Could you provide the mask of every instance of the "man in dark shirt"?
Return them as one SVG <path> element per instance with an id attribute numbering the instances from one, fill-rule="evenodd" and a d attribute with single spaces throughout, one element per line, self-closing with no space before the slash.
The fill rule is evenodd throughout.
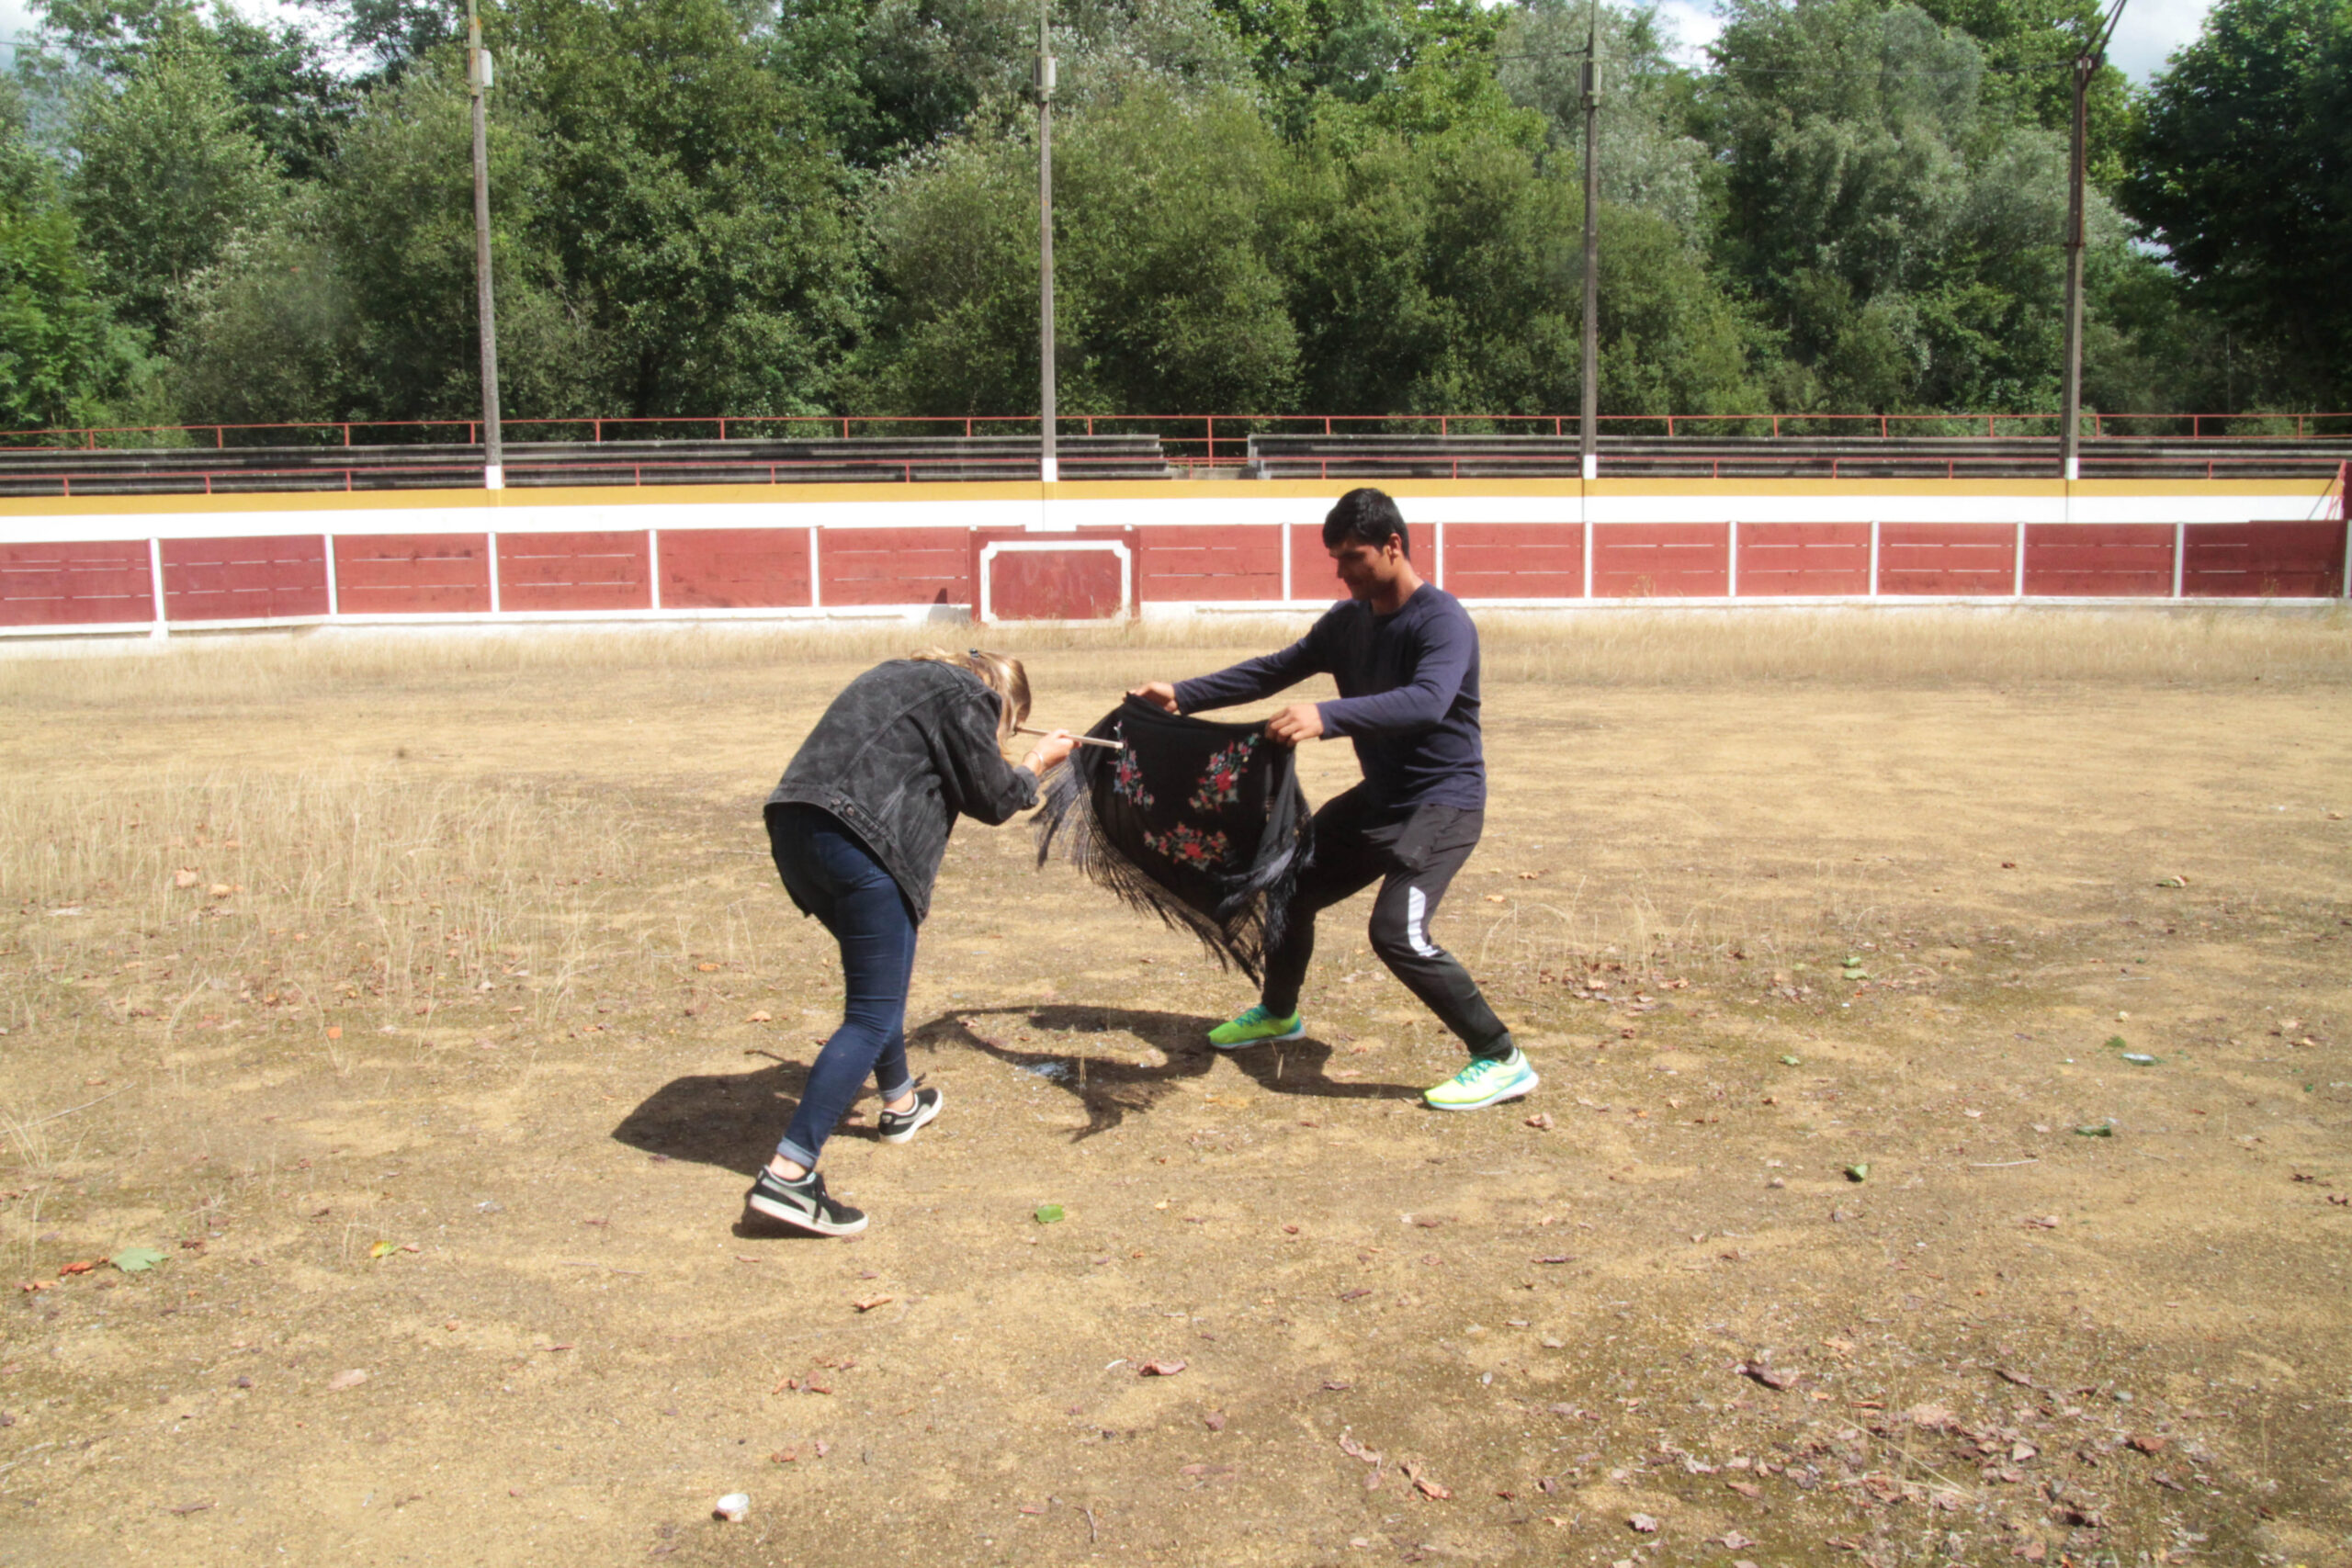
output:
<path id="1" fill-rule="evenodd" d="M 1486 781 L 1479 722 L 1479 665 L 1476 629 L 1456 599 L 1419 578 L 1409 558 L 1407 526 L 1391 497 L 1362 488 L 1344 495 L 1324 520 L 1323 540 L 1352 597 L 1324 615 L 1302 639 L 1281 651 L 1180 683 L 1151 682 L 1131 694 L 1182 714 L 1268 697 L 1316 673 L 1335 678 L 1339 700 L 1286 706 L 1267 724 L 1268 735 L 1284 744 L 1344 735 L 1353 741 L 1364 782 L 1327 803 L 1315 816 L 1314 858 L 1288 906 L 1281 942 L 1267 953 L 1261 1002 L 1210 1032 L 1211 1043 L 1228 1050 L 1305 1034 L 1297 999 L 1311 958 L 1316 914 L 1379 881 L 1369 930 L 1373 948 L 1396 976 L 1463 1041 L 1473 1057 L 1462 1072 L 1423 1096 L 1437 1110 L 1474 1110 L 1526 1095 L 1538 1077 L 1460 962 L 1435 944 L 1428 928 L 1446 887 L 1474 850 L 1482 829 Z"/>

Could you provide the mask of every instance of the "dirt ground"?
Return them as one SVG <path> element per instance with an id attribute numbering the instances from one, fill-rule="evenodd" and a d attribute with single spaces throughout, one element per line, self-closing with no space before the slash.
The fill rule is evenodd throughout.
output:
<path id="1" fill-rule="evenodd" d="M 1302 1042 L 1225 1056 L 1201 1032 L 1252 998 L 1203 952 L 1035 856 L 1025 829 L 958 829 L 922 940 L 910 1016 L 917 1069 L 945 1092 L 944 1117 L 905 1148 L 873 1141 L 870 1100 L 825 1153 L 831 1185 L 875 1217 L 854 1242 L 794 1242 L 740 1224 L 741 1190 L 779 1134 L 839 995 L 828 942 L 775 886 L 756 808 L 830 694 L 898 638 L 692 645 L 605 635 L 542 658 L 501 642 L 328 643 L 6 663 L 0 694 L 0 1562 L 1361 1563 L 2352 1563 L 2352 630 L 2342 618 L 2288 621 L 2221 650 L 2165 622 L 2145 661 L 2101 664 L 2118 622 L 2028 615 L 1969 632 L 1997 672 L 1898 650 L 1863 621 L 1816 668 L 1744 672 L 1728 617 L 1658 618 L 1638 660 L 1537 626 L 1489 638 L 1487 835 L 1433 928 L 1483 978 L 1544 1077 L 1527 1102 L 1448 1118 L 1415 1101 L 1460 1055 L 1364 949 L 1365 898 L 1326 915 Z M 1274 640 L 1273 622 L 1199 644 L 1033 639 L 1040 717 L 1083 725 L 1136 680 L 1201 671 Z M 1306 757 L 1316 800 L 1352 777 L 1337 744 Z"/>

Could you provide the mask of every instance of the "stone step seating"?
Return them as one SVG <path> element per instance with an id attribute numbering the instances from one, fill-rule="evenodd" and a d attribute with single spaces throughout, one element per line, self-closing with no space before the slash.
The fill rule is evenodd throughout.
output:
<path id="1" fill-rule="evenodd" d="M 1037 478 L 1038 441 L 1031 436 L 509 444 L 503 449 L 509 488 L 699 484 L 1033 481 Z M 0 448 L 0 497 L 276 492 L 480 488 L 482 458 L 477 446 L 411 446 L 110 449 Z M 1064 479 L 1167 480 L 1172 474 L 1158 436 L 1147 435 L 1063 436 L 1057 444 L 1060 474 Z"/>
<path id="2" fill-rule="evenodd" d="M 1759 479 L 2049 479 L 2060 465 L 2056 438 L 1602 437 L 1598 444 L 1599 471 L 1604 478 Z M 1464 434 L 1297 435 L 1250 435 L 1242 477 L 1253 479 L 1435 479 L 1575 478 L 1580 471 L 1580 449 L 1575 437 Z M 2352 438 L 2185 440 L 2111 437 L 2082 443 L 2080 472 L 2085 479 L 2300 479 L 2333 477 L 2352 456 Z"/>

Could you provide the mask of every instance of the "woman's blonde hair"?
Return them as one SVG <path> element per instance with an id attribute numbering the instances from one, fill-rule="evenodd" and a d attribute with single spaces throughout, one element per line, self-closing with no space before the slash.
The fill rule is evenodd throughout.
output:
<path id="1" fill-rule="evenodd" d="M 1031 708 L 1031 691 L 1024 667 L 1019 660 L 999 653 L 975 649 L 958 652 L 934 646 L 918 650 L 910 656 L 913 660 L 954 665 L 977 676 L 1001 698 L 998 732 L 1001 742 L 1010 739 L 1019 726 L 1026 721 Z"/>

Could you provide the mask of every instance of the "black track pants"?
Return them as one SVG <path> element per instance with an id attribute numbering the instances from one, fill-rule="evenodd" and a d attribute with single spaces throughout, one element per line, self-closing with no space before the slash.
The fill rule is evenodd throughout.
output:
<path id="1" fill-rule="evenodd" d="M 1317 913 L 1380 881 L 1368 930 L 1372 948 L 1398 979 L 1478 1056 L 1504 1057 L 1514 1046 L 1510 1035 L 1460 962 L 1436 944 L 1429 930 L 1448 884 L 1472 853 L 1480 837 L 1484 812 L 1436 806 L 1421 806 L 1402 821 L 1375 821 L 1360 787 L 1329 800 L 1315 816 L 1314 862 L 1302 876 L 1289 904 L 1282 942 L 1267 953 L 1262 1005 L 1277 1018 L 1294 1013 L 1313 951 Z"/>

